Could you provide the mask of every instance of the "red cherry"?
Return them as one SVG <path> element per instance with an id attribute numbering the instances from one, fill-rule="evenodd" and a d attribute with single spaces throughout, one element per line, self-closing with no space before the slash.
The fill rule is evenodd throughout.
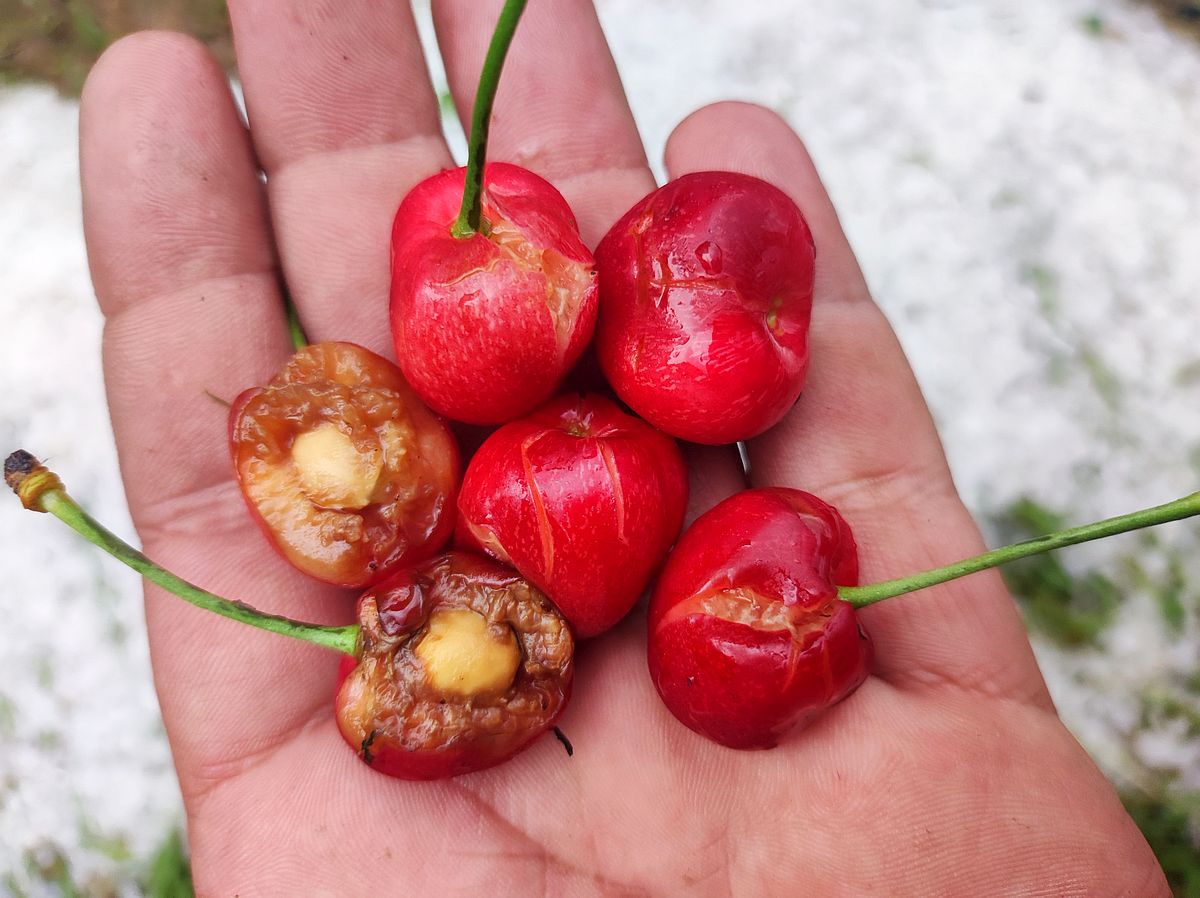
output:
<path id="1" fill-rule="evenodd" d="M 858 576 L 856 546 L 848 525 L 834 508 L 810 494 L 790 489 L 753 489 L 727 499 L 696 520 L 680 539 L 661 576 L 650 602 L 648 656 L 652 680 L 670 711 L 686 726 L 720 744 L 741 749 L 773 747 L 787 731 L 806 724 L 857 688 L 866 678 L 872 656 L 871 643 L 858 622 L 854 608 L 837 597 L 836 585 L 856 585 Z"/>
<path id="2" fill-rule="evenodd" d="M 812 302 L 815 247 L 803 214 L 781 190 L 752 176 L 724 172 L 702 172 L 682 176 L 646 196 L 613 226 L 596 250 L 602 303 L 597 333 L 598 352 L 605 374 L 621 399 L 654 426 L 681 439 L 708 444 L 728 443 L 753 437 L 778 422 L 801 394 L 808 362 L 807 340 Z"/>
<path id="3" fill-rule="evenodd" d="M 568 626 L 544 595 L 520 577 L 492 560 L 453 551 L 398 573 L 364 594 L 358 602 L 360 658 L 343 657 L 334 709 L 341 734 L 362 760 L 381 773 L 408 780 L 440 779 L 490 767 L 509 759 L 553 726 L 567 705 L 572 684 L 574 643 Z M 453 641 L 444 651 L 433 644 Z"/>
<path id="4" fill-rule="evenodd" d="M 579 237 L 577 223 L 566 201 L 547 181 L 518 166 L 495 162 L 484 167 L 481 231 L 460 239 L 450 233 L 462 202 L 466 169 L 446 170 L 418 184 L 405 198 L 396 215 L 392 236 L 391 324 L 400 366 L 413 388 L 433 409 L 455 420 L 488 425 L 514 419 L 548 399 L 583 352 L 594 330 L 598 297 L 593 257 Z"/>
<path id="5" fill-rule="evenodd" d="M 459 498 L 458 542 L 513 565 L 552 599 L 580 637 L 591 637 L 612 627 L 631 609 L 662 562 L 682 525 L 687 499 L 687 472 L 675 442 L 599 396 L 563 396 L 551 401 L 529 417 L 503 426 L 487 439 L 469 463 Z"/>
<path id="6" fill-rule="evenodd" d="M 228 435 L 239 485 L 253 516 L 276 549 L 294 566 L 313 577 L 336 585 L 361 588 L 380 581 L 399 567 L 420 561 L 438 551 L 453 531 L 454 499 L 460 464 L 457 446 L 447 427 L 420 402 L 393 363 L 352 343 L 326 342 L 301 348 L 266 386 L 245 391 L 232 403 Z"/>

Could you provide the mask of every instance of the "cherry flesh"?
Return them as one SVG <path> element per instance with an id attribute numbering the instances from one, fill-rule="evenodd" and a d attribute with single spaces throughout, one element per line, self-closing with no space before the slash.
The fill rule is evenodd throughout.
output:
<path id="1" fill-rule="evenodd" d="M 587 346 L 594 330 L 598 298 L 593 257 L 579 237 L 577 222 L 565 200 L 549 182 L 518 166 L 495 162 L 484 167 L 481 231 L 462 238 L 451 235 L 463 195 L 466 169 L 446 170 L 418 184 L 405 198 L 396 215 L 392 237 L 391 323 L 401 368 L 415 390 L 435 410 L 455 420 L 476 424 L 498 424 L 525 414 L 549 398 Z"/>
<path id="2" fill-rule="evenodd" d="M 447 427 L 419 401 L 393 363 L 353 343 L 327 342 L 301 348 L 267 386 L 245 391 L 233 403 L 230 416 L 230 442 L 238 481 L 252 513 L 271 542 L 289 562 L 309 575 L 331 584 L 359 588 L 378 582 L 399 567 L 427 558 L 438 550 L 453 532 L 454 502 L 460 467 L 457 446 Z"/>
<path id="3" fill-rule="evenodd" d="M 509 759 L 554 725 L 568 703 L 572 683 L 574 642 L 569 627 L 543 594 L 510 570 L 489 559 L 453 551 L 397 573 L 364 594 L 358 604 L 360 657 L 342 682 L 334 704 L 340 733 L 362 760 L 381 773 L 408 780 L 440 779 L 487 768 Z"/>
<path id="4" fill-rule="evenodd" d="M 459 496 L 458 543 L 509 563 L 550 597 L 581 638 L 597 635 L 615 625 L 634 605 L 661 564 L 682 526 L 688 491 L 686 466 L 674 441 L 600 396 L 567 395 L 555 399 L 531 415 L 500 428 L 485 441 L 470 461 Z"/>
<path id="5" fill-rule="evenodd" d="M 727 499 L 696 520 L 682 537 L 668 560 L 650 601 L 648 656 L 652 680 L 670 711 L 689 728 L 722 745 L 741 749 L 772 748 L 786 732 L 806 724 L 856 689 L 866 679 L 873 650 L 852 606 L 838 598 L 836 586 L 858 583 L 857 549 L 848 525 L 833 507 L 799 489 L 752 489 Z"/>
<path id="6" fill-rule="evenodd" d="M 595 251 L 602 295 L 597 334 L 598 353 L 604 372 L 621 399 L 654 426 L 681 439 L 708 444 L 730 443 L 756 436 L 779 421 L 801 394 L 808 363 L 808 336 L 813 290 L 815 247 L 805 219 L 791 199 L 771 184 L 746 175 L 724 172 L 702 172 L 682 176 L 643 198 L 613 226 Z"/>

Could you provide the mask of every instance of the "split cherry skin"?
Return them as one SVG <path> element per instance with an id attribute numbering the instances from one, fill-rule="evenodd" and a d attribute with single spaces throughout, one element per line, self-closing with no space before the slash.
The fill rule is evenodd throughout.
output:
<path id="1" fill-rule="evenodd" d="M 687 470 L 675 441 L 597 395 L 558 397 L 528 417 L 505 425 L 490 436 L 471 459 L 459 494 L 457 543 L 509 563 L 550 597 L 581 638 L 592 637 L 612 627 L 629 612 L 665 558 L 683 523 L 688 493 Z"/>
<path id="2" fill-rule="evenodd" d="M 360 758 L 378 772 L 408 780 L 441 779 L 495 766 L 519 752 L 554 725 L 569 701 L 573 672 L 573 640 L 569 627 L 543 594 L 513 572 L 489 559 L 453 551 L 399 573 L 365 593 L 359 600 L 359 654 L 342 681 L 334 704 L 339 731 Z"/>
<path id="3" fill-rule="evenodd" d="M 411 385 L 434 410 L 453 419 L 474 424 L 499 424 L 527 413 L 550 397 L 590 342 L 596 321 L 598 294 L 593 257 L 580 238 L 575 218 L 564 198 L 547 181 L 516 165 L 493 163 L 484 167 L 479 230 L 462 238 L 452 233 L 464 191 L 466 169 L 447 170 L 420 183 L 408 194 L 397 212 L 392 235 L 391 325 L 400 366 Z"/>
<path id="4" fill-rule="evenodd" d="M 648 659 L 652 680 L 669 710 L 689 728 L 731 749 L 772 748 L 787 732 L 804 725 L 855 690 L 867 677 L 872 657 L 872 646 L 851 605 L 838 598 L 837 585 L 854 586 L 858 577 L 857 549 L 848 525 L 833 507 L 800 490 L 777 488 L 745 491 L 726 500 L 698 518 L 682 537 L 667 562 L 652 597 L 648 617 Z"/>
<path id="5" fill-rule="evenodd" d="M 301 348 L 267 386 L 245 391 L 231 405 L 229 437 L 238 483 L 253 515 L 275 548 L 299 570 L 333 585 L 360 588 L 379 581 L 398 568 L 431 556 L 453 533 L 454 503 L 460 466 L 457 444 L 445 425 L 423 405 L 391 362 L 353 343 L 326 342 Z"/>
<path id="6" fill-rule="evenodd" d="M 595 251 L 602 295 L 597 333 L 598 355 L 606 377 L 622 400 L 655 427 L 679 438 L 705 444 L 730 443 L 756 436 L 778 422 L 801 395 L 808 364 L 808 337 L 813 291 L 815 246 L 803 214 L 781 190 L 757 178 L 729 172 L 701 172 L 682 176 L 644 197 L 612 227 Z"/>

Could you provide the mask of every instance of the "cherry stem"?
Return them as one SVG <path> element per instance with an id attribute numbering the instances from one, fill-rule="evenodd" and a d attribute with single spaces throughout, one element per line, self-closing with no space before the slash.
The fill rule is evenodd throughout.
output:
<path id="1" fill-rule="evenodd" d="M 58 476 L 43 466 L 28 452 L 19 449 L 7 458 L 4 465 L 5 480 L 27 509 L 48 513 L 62 521 L 86 539 L 149 580 L 193 605 L 245 624 L 349 654 L 356 654 L 359 630 L 357 624 L 337 627 L 300 622 L 284 617 L 264 613 L 242 602 L 228 599 L 202 589 L 165 570 L 96 521 L 66 491 Z"/>
<path id="2" fill-rule="evenodd" d="M 481 231 L 483 177 L 491 115 L 503 64 L 520 17 L 528 0 L 507 0 L 502 9 L 485 58 L 475 99 L 468 143 L 468 159 L 463 198 L 459 214 L 451 227 L 451 234 L 457 238 L 467 238 Z"/>
<path id="3" fill-rule="evenodd" d="M 290 295 L 285 295 L 284 299 L 286 318 L 286 322 L 290 340 L 294 351 L 299 351 L 305 348 L 309 343 L 299 318 L 298 312 Z"/>
<path id="4" fill-rule="evenodd" d="M 859 609 L 883 600 L 946 582 L 1013 561 L 1069 546 L 1186 518 L 1200 514 L 1200 491 L 1168 503 L 1073 528 L 1066 529 L 989 551 L 977 556 L 906 577 L 858 587 L 839 587 L 838 596 Z"/>

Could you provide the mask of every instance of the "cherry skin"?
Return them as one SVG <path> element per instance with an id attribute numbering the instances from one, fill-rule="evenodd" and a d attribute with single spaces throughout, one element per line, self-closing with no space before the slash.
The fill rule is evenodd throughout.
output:
<path id="1" fill-rule="evenodd" d="M 361 630 L 358 660 L 344 658 L 334 707 L 340 733 L 361 759 L 378 772 L 408 780 L 441 779 L 491 767 L 512 757 L 554 726 L 568 703 L 572 685 L 574 643 L 568 626 L 544 595 L 515 573 L 489 559 L 453 551 L 397 573 L 361 596 L 357 607 Z"/>
<path id="2" fill-rule="evenodd" d="M 800 490 L 775 488 L 744 491 L 722 502 L 696 520 L 682 537 L 668 560 L 650 601 L 648 655 L 651 678 L 668 708 L 685 725 L 719 744 L 738 749 L 771 748 L 790 730 L 803 726 L 856 689 L 867 677 L 873 650 L 852 606 L 837 597 L 836 585 L 856 585 L 858 577 L 857 549 L 849 527 L 833 507 Z"/>
<path id="3" fill-rule="evenodd" d="M 489 437 L 471 459 L 459 495 L 458 544 L 487 553 L 513 566 L 549 596 L 582 639 L 610 629 L 629 612 L 665 558 L 682 525 L 688 494 L 686 466 L 674 441 L 600 396 L 565 395 L 557 398 L 524 419 L 507 424 Z"/>
<path id="4" fill-rule="evenodd" d="M 800 210 L 781 190 L 762 180 L 729 172 L 701 172 L 682 176 L 643 198 L 613 226 L 595 251 L 602 295 L 596 341 L 603 371 L 622 400 L 655 427 L 682 439 L 705 444 L 729 443 L 754 437 L 779 421 L 800 395 L 806 377 L 815 252 L 812 236 Z"/>
<path id="5" fill-rule="evenodd" d="M 499 424 L 527 413 L 550 397 L 585 349 L 594 331 L 598 299 L 593 257 L 580 238 L 577 223 L 566 201 L 547 181 L 516 165 L 495 162 L 484 167 L 481 231 L 461 239 L 451 234 L 464 191 L 465 168 L 444 171 L 416 185 L 399 207 L 392 232 L 391 326 L 402 371 L 415 390 L 434 410 L 453 419 L 474 424 Z"/>
<path id="6" fill-rule="evenodd" d="M 299 349 L 268 385 L 243 392 L 231 405 L 229 435 L 236 474 L 248 507 L 273 546 L 292 564 L 312 577 L 336 585 L 361 588 L 380 581 L 397 568 L 426 558 L 439 550 L 453 532 L 454 502 L 460 466 L 457 444 L 446 426 L 419 401 L 393 363 L 353 343 L 326 342 Z"/>

